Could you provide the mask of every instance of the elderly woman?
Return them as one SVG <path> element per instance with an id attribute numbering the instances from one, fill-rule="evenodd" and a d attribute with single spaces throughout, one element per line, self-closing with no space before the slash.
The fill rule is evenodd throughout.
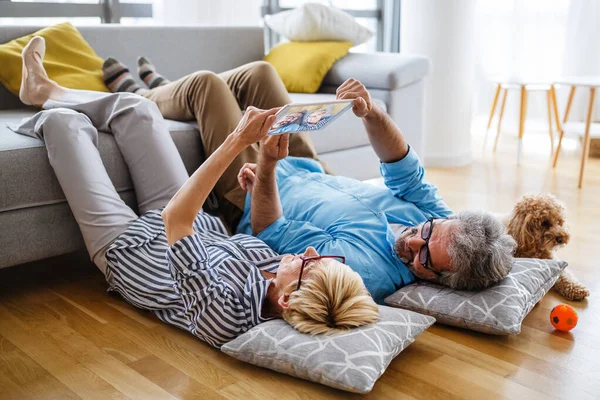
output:
<path id="1" fill-rule="evenodd" d="M 313 334 L 334 332 L 375 322 L 378 318 L 378 310 L 358 274 L 345 265 L 343 257 L 319 255 L 311 246 L 301 255 L 279 255 L 258 239 L 245 235 L 229 237 L 221 221 L 202 212 L 201 207 L 217 181 L 235 157 L 248 146 L 261 141 L 260 157 L 266 160 L 278 159 L 287 154 L 287 135 L 266 138 L 268 129 L 275 120 L 276 109 L 266 111 L 250 108 L 224 143 L 189 178 L 157 105 L 135 94 L 109 94 L 65 89 L 49 79 L 42 65 L 45 47 L 43 39 L 35 36 L 23 51 L 23 77 L 20 97 L 22 101 L 45 109 L 16 128 L 17 132 L 39 138 L 45 142 L 49 159 L 81 231 L 91 258 L 105 275 L 111 291 L 119 292 L 130 304 L 152 311 L 163 321 L 186 330 L 217 348 L 269 318 L 283 318 L 299 331 Z M 99 130 L 112 133 L 131 173 L 140 212 L 140 217 L 121 200 L 104 167 L 97 148 Z"/>

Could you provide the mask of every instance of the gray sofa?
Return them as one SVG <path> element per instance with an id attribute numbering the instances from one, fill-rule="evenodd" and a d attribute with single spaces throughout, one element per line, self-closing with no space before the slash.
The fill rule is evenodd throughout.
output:
<path id="1" fill-rule="evenodd" d="M 35 113 L 35 109 L 24 107 L 17 98 L 0 85 L 0 268 L 67 253 L 83 248 L 83 241 L 57 180 L 48 161 L 44 145 L 41 141 L 13 133 L 5 126 Z M 79 28 L 85 38 L 101 57 L 114 56 L 133 67 L 138 54 L 149 56 L 163 74 L 172 80 L 195 71 L 205 69 L 220 72 L 252 61 L 261 60 L 264 54 L 263 29 L 255 27 L 124 27 L 117 24 Z M 361 54 L 350 54 L 335 64 L 317 94 L 290 94 L 294 102 L 334 99 L 335 89 L 349 77 L 357 78 L 366 85 L 377 102 L 389 113 L 402 129 L 413 148 L 422 154 L 423 146 L 422 128 L 423 124 L 424 79 L 430 68 L 428 59 L 424 57 L 383 53 Z M 366 179 L 379 176 L 378 160 L 370 146 L 362 124 L 352 113 L 348 113 L 326 131 L 314 133 L 312 138 L 320 155 L 337 174 Z M 101 132 L 99 144 L 100 154 L 111 178 L 122 198 L 130 205 L 135 204 L 135 196 L 127 169 L 112 137 Z M 200 139 L 195 122 L 168 121 L 172 136 L 188 170 L 192 173 L 203 161 Z M 41 28 L 28 26 L 0 26 L 0 44 Z"/>

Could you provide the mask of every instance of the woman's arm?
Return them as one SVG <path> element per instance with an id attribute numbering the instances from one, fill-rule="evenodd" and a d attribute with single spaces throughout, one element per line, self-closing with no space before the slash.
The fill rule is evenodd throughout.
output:
<path id="1" fill-rule="evenodd" d="M 225 141 L 195 172 L 186 182 L 169 202 L 161 214 L 164 222 L 169 247 L 182 238 L 193 234 L 193 223 L 204 202 L 220 177 L 236 156 L 248 146 L 259 141 L 266 136 L 269 128 L 275 120 L 275 114 L 279 109 L 277 108 L 265 111 L 249 107 L 235 130 L 229 135 Z"/>

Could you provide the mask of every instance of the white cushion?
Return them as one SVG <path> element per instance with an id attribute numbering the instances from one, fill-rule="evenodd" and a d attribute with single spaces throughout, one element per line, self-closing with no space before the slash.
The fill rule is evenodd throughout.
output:
<path id="1" fill-rule="evenodd" d="M 355 45 L 359 45 L 369 40 L 373 35 L 372 31 L 356 22 L 352 16 L 341 10 L 320 4 L 312 3 L 307 3 L 300 7 L 295 9 L 265 16 L 265 22 L 269 28 L 291 41 L 347 41 L 351 42 Z"/>

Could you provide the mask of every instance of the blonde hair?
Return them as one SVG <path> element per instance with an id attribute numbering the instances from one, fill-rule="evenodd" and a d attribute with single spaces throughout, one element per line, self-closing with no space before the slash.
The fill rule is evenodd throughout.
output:
<path id="1" fill-rule="evenodd" d="M 368 292 L 359 274 L 353 271 L 347 265 L 337 262 L 329 262 L 310 269 L 299 290 L 295 290 L 297 283 L 292 283 L 286 288 L 286 292 L 290 292 L 289 308 L 283 312 L 283 319 L 298 331 L 314 335 L 319 334 L 332 334 L 346 331 L 353 328 L 377 322 L 379 318 L 379 312 L 378 307 Z"/>

